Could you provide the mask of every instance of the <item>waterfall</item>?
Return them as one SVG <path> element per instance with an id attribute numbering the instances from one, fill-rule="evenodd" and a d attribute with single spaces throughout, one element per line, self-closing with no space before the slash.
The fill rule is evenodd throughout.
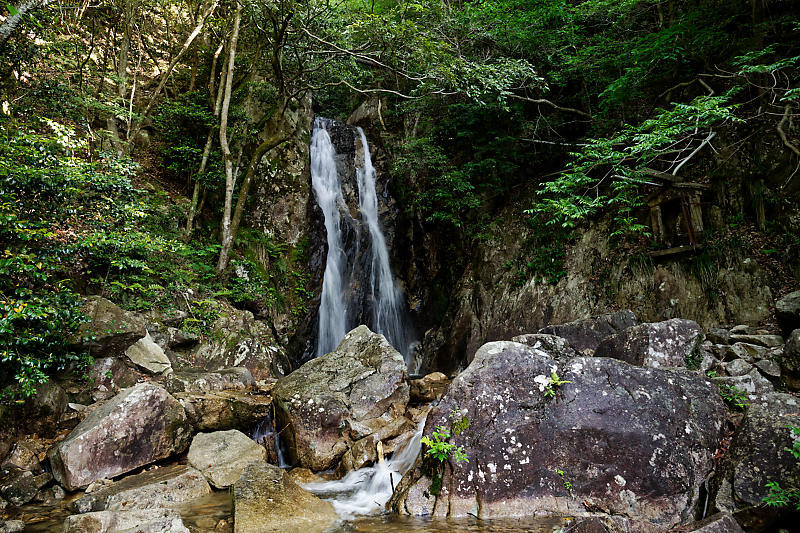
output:
<path id="1" fill-rule="evenodd" d="M 333 351 L 347 332 L 343 273 L 346 257 L 342 243 L 342 234 L 340 226 L 339 202 L 344 203 L 335 160 L 336 152 L 329 134 L 324 126 L 324 119 L 316 118 L 311 143 L 311 166 L 312 186 L 317 202 L 323 212 L 328 247 L 319 312 L 319 326 L 316 356 Z"/>
<path id="2" fill-rule="evenodd" d="M 316 118 L 311 143 L 311 165 L 312 185 L 317 202 L 323 213 L 328 247 L 318 318 L 318 333 L 315 355 L 320 356 L 334 350 L 349 329 L 363 322 L 373 331 L 384 335 L 392 346 L 404 355 L 407 361 L 413 349 L 403 293 L 396 283 L 391 270 L 388 246 L 379 219 L 379 203 L 376 188 L 376 171 L 373 165 L 369 145 L 363 130 L 357 127 L 357 135 L 351 135 L 354 130 L 326 119 Z M 353 185 L 357 185 L 359 216 L 355 220 L 342 192 L 343 180 L 351 204 L 355 202 Z M 331 134 L 340 143 L 347 143 L 339 148 L 346 154 L 351 147 L 354 151 L 353 168 L 338 155 Z M 346 169 L 340 177 L 336 160 Z"/>
<path id="3" fill-rule="evenodd" d="M 363 151 L 363 160 L 361 166 L 356 162 L 360 212 L 368 228 L 371 239 L 370 295 L 372 299 L 373 330 L 384 335 L 390 343 L 407 358 L 410 350 L 405 321 L 403 294 L 397 286 L 391 271 L 387 244 L 378 219 L 378 202 L 375 185 L 376 171 L 372 163 L 370 149 L 363 129 L 359 127 L 358 131 Z"/>

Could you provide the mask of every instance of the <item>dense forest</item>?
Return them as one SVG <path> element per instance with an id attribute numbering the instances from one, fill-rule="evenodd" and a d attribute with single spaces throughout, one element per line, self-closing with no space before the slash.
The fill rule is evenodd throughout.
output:
<path id="1" fill-rule="evenodd" d="M 16 0 L 0 4 L 0 271 L 0 414 L 11 428 L 0 436 L 19 433 L 53 379 L 83 403 L 110 370 L 97 370 L 106 348 L 85 300 L 102 301 L 223 352 L 247 332 L 274 352 L 255 379 L 280 378 L 312 359 L 325 269 L 325 226 L 310 189 L 309 150 L 315 116 L 362 127 L 373 146 L 381 220 L 416 341 L 412 375 L 438 371 L 453 377 L 483 355 L 481 344 L 600 314 L 632 308 L 641 320 L 692 319 L 705 329 L 742 325 L 737 334 L 790 337 L 794 328 L 774 309 L 775 301 L 800 289 L 800 3 L 788 0 Z M 197 366 L 210 352 L 185 350 L 169 333 L 172 366 Z M 773 490 L 773 504 L 800 505 L 797 488 Z M 731 405 L 743 404 L 739 388 L 729 385 L 722 396 Z M 800 361 L 779 364 L 789 391 L 788 373 L 800 372 Z M 237 366 L 256 351 L 249 344 L 243 355 L 218 366 Z M 553 369 L 548 392 L 567 384 Z M 338 150 L 347 132 L 330 131 Z M 573 492 L 560 469 L 558 489 Z M 764 530 L 754 521 L 738 520 L 749 530 Z"/>

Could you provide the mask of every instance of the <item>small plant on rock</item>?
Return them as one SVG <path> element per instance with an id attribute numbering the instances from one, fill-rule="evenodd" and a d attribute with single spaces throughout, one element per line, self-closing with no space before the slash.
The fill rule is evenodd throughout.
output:
<path id="1" fill-rule="evenodd" d="M 456 462 L 469 462 L 462 446 L 457 446 L 448 442 L 453 434 L 457 435 L 460 434 L 469 427 L 469 422 L 466 416 L 463 416 L 459 410 L 453 410 L 448 417 L 453 421 L 450 428 L 438 424 L 431 437 L 425 436 L 421 437 L 421 443 L 427 446 L 425 457 L 430 457 L 437 460 L 441 463 L 446 461 L 452 457 Z"/>
<path id="2" fill-rule="evenodd" d="M 767 482 L 766 487 L 771 491 L 763 500 L 769 507 L 784 507 L 793 506 L 796 510 L 800 511 L 800 488 L 796 487 L 788 488 L 782 488 L 778 481 Z M 797 461 L 800 461 L 800 427 L 794 426 L 787 426 L 792 433 L 793 443 L 792 448 L 784 448 L 784 450 L 790 452 Z"/>
<path id="3" fill-rule="evenodd" d="M 745 393 L 734 385 L 725 383 L 719 383 L 718 386 L 720 395 L 726 404 L 739 410 L 743 410 L 749 406 Z"/>
<path id="4" fill-rule="evenodd" d="M 542 376 L 538 376 L 534 380 L 540 383 L 540 390 L 542 390 L 547 398 L 554 398 L 558 389 L 565 384 L 571 383 L 571 381 L 560 379 L 555 368 L 553 369 L 550 377 Z M 537 379 L 542 378 L 544 379 Z"/>

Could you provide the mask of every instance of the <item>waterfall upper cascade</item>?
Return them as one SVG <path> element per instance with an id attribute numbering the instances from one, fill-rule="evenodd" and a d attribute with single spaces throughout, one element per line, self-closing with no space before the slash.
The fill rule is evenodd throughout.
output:
<path id="1" fill-rule="evenodd" d="M 323 214 L 328 248 L 318 316 L 318 329 L 315 355 L 319 356 L 334 350 L 347 331 L 362 323 L 384 336 L 409 361 L 413 348 L 414 339 L 408 320 L 404 296 L 392 273 L 388 246 L 379 218 L 380 203 L 376 189 L 376 174 L 365 132 L 358 127 L 352 141 L 356 144 L 354 160 L 355 176 L 358 193 L 358 218 L 353 220 L 342 191 L 343 181 L 353 176 L 341 176 L 337 161 L 337 152 L 329 130 L 335 123 L 327 119 L 316 118 L 311 143 L 311 163 L 312 185 L 317 202 Z"/>

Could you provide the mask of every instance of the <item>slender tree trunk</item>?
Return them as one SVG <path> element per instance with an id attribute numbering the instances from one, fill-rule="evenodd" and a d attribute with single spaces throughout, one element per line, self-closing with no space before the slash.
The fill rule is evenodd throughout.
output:
<path id="1" fill-rule="evenodd" d="M 2 46 L 10 37 L 16 27 L 20 24 L 27 13 L 36 9 L 44 7 L 54 2 L 56 0 L 27 0 L 20 3 L 17 7 L 17 13 L 6 18 L 0 26 L 0 46 Z"/>
<path id="2" fill-rule="evenodd" d="M 193 225 L 197 210 L 201 186 L 200 178 L 205 172 L 213 143 L 213 139 L 214 127 L 212 126 L 209 131 L 204 149 L 200 166 L 196 176 L 190 209 L 187 217 L 187 221 L 185 231 L 185 237 L 186 241 L 190 240 L 193 229 Z M 223 85 L 224 79 L 220 80 L 220 85 L 217 91 L 216 99 L 214 98 L 217 61 L 224 48 L 224 39 L 215 52 L 212 60 L 210 77 L 209 82 L 209 95 L 213 109 L 213 114 L 215 121 L 220 113 L 223 91 Z M 226 68 L 223 66 L 222 76 L 225 76 Z"/>
<path id="3" fill-rule="evenodd" d="M 231 216 L 234 187 L 233 161 L 227 134 L 228 119 L 233 80 L 237 44 L 241 19 L 241 5 L 237 0 L 235 18 L 231 38 L 227 72 L 225 80 L 225 93 L 222 105 L 220 124 L 220 141 L 226 178 L 225 199 L 222 218 L 221 231 L 221 249 L 217 267 L 218 274 L 225 270 L 233 241 L 231 230 Z"/>

